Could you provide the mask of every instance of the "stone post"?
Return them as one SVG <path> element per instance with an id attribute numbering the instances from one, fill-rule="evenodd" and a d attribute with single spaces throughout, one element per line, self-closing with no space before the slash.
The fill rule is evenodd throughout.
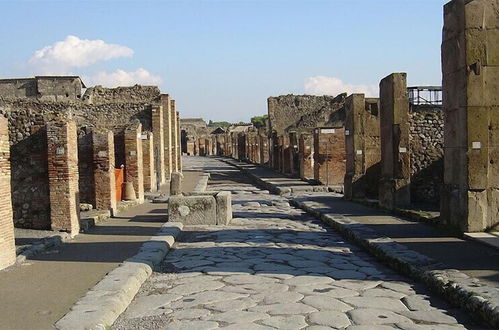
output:
<path id="1" fill-rule="evenodd" d="M 499 27 L 499 0 L 476 0 L 472 1 L 454 0 L 445 5 L 442 50 L 443 92 L 443 103 L 445 115 L 444 142 L 444 182 L 441 199 L 441 220 L 465 232 L 483 231 L 490 228 L 498 228 L 499 220 L 499 65 L 499 49 L 498 45 Z"/>
<path id="2" fill-rule="evenodd" d="M 325 185 L 332 186 L 342 186 L 344 181 L 346 157 L 345 152 L 344 128 L 316 128 L 314 135 L 314 179 Z"/>
<path id="3" fill-rule="evenodd" d="M 182 186 L 183 174 L 179 172 L 172 172 L 170 184 L 170 195 L 180 195 L 182 192 Z"/>
<path id="4" fill-rule="evenodd" d="M 171 126 L 171 172 L 177 172 L 178 170 L 177 157 L 177 128 L 176 113 L 177 115 L 175 100 L 171 99 L 173 100 L 170 100 L 170 104 L 171 116 L 170 115 Z"/>
<path id="5" fill-rule="evenodd" d="M 302 179 L 306 180 L 314 178 L 313 159 L 313 135 L 308 133 L 301 133 L 299 141 L 299 158 L 300 164 L 299 168 L 300 172 L 299 175 Z"/>
<path id="6" fill-rule="evenodd" d="M 8 120 L 0 116 L 0 270 L 5 268 L 15 263 L 16 259 L 16 250 L 14 236 L 14 229 L 12 205 L 11 192 L 11 178 L 10 155 L 9 133 L 8 128 Z"/>
<path id="7" fill-rule="evenodd" d="M 125 174 L 126 182 L 132 182 L 139 203 L 144 203 L 144 187 L 143 164 L 143 154 L 141 138 L 142 126 L 138 120 L 135 120 L 132 124 L 125 129 Z"/>
<path id="8" fill-rule="evenodd" d="M 99 210 L 110 210 L 112 214 L 115 214 L 117 204 L 115 180 L 115 175 L 114 170 L 115 162 L 114 139 L 113 132 L 108 130 L 104 131 L 93 130 L 92 135 L 93 161 L 94 170 L 95 192 L 95 207 Z"/>
<path id="9" fill-rule="evenodd" d="M 52 230 L 69 232 L 73 236 L 77 235 L 80 229 L 79 220 L 78 158 L 77 137 L 76 124 L 71 121 L 66 122 L 54 122 L 47 125 L 48 166 L 51 224 Z"/>
<path id="10" fill-rule="evenodd" d="M 181 141 L 180 116 L 178 111 L 176 114 L 176 118 L 177 136 L 176 134 L 177 142 L 177 170 L 178 172 L 182 172 L 182 154 Z"/>
<path id="11" fill-rule="evenodd" d="M 154 142 L 153 133 L 149 132 L 144 132 L 141 137 L 142 141 L 143 160 L 144 182 L 144 191 L 157 191 L 156 176 L 155 166 L 154 151 Z"/>
<path id="12" fill-rule="evenodd" d="M 164 123 L 163 127 L 164 131 L 164 155 L 165 177 L 165 181 L 169 181 L 172 170 L 173 172 L 172 163 L 172 148 L 173 144 L 172 139 L 172 119 L 171 100 L 168 94 L 161 94 L 161 102 L 163 109 Z"/>
<path id="13" fill-rule="evenodd" d="M 160 184 L 164 184 L 166 180 L 165 153 L 165 130 L 164 126 L 165 122 L 164 115 L 165 117 L 163 106 L 152 106 L 152 127 L 154 139 L 153 138 L 154 146 L 154 163 L 157 171 L 159 175 Z"/>
<path id="14" fill-rule="evenodd" d="M 346 159 L 346 169 L 344 189 L 344 195 L 347 200 L 365 198 L 366 196 L 374 198 L 378 196 L 379 164 L 381 156 L 380 150 L 379 105 L 379 99 L 366 99 L 364 94 L 352 94 L 345 100 L 345 137 Z"/>
<path id="15" fill-rule="evenodd" d="M 409 139 L 409 104 L 407 92 L 406 73 L 394 73 L 381 80 L 380 85 L 380 127 L 381 149 L 381 178 L 379 190 L 379 202 L 381 206 L 390 209 L 397 207 L 406 207 L 410 205 L 410 179 L 411 173 Z"/>

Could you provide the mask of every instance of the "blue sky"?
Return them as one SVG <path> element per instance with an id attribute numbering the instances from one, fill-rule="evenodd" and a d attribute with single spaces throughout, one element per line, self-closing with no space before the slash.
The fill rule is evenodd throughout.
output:
<path id="1" fill-rule="evenodd" d="M 341 91 L 377 94 L 379 80 L 392 72 L 407 72 L 409 85 L 423 84 L 436 85 L 441 84 L 440 51 L 443 0 L 390 0 L 264 1 L 11 1 L 0 0 L 1 29 L 0 78 L 32 76 L 36 74 L 80 74 L 87 84 L 122 85 L 137 83 L 156 84 L 175 98 L 182 117 L 202 117 L 207 120 L 248 121 L 251 116 L 266 113 L 266 97 L 284 94 L 336 94 Z"/>

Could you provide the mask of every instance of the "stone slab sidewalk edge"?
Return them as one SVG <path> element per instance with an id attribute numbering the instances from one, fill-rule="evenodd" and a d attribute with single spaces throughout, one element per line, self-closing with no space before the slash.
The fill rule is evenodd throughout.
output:
<path id="1" fill-rule="evenodd" d="M 165 222 L 159 232 L 142 245 L 138 253 L 134 256 L 124 261 L 121 265 L 110 272 L 73 306 L 70 311 L 55 324 L 56 329 L 65 330 L 80 330 L 109 329 L 120 314 L 124 312 L 139 290 L 141 286 L 152 273 L 154 267 L 160 263 L 173 245 L 177 237 L 181 232 L 183 227 L 182 223 L 172 222 Z"/>
<path id="2" fill-rule="evenodd" d="M 398 243 L 387 237 L 381 237 L 373 230 L 362 224 L 340 214 L 336 214 L 330 210 L 318 210 L 307 204 L 306 198 L 290 198 L 290 202 L 295 206 L 320 219 L 327 224 L 337 230 L 344 236 L 362 246 L 379 259 L 394 269 L 425 284 L 442 295 L 451 303 L 458 306 L 471 313 L 472 316 L 486 322 L 491 326 L 499 329 L 499 294 L 496 288 L 480 283 L 478 279 L 470 277 L 459 270 L 448 269 L 441 263 L 410 249 L 403 245 Z M 258 177 L 245 168 L 243 163 L 239 164 L 232 161 L 222 160 L 249 175 L 254 181 L 270 191 L 279 194 L 288 193 L 282 191 L 264 179 Z"/>

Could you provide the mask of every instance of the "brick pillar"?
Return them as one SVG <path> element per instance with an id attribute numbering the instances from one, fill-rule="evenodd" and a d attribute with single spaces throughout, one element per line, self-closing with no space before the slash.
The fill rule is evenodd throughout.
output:
<path id="1" fill-rule="evenodd" d="M 178 172 L 182 172 L 182 154 L 181 139 L 180 116 L 178 111 L 176 114 L 176 120 L 177 136 L 176 134 L 177 142 L 177 170 Z"/>
<path id="2" fill-rule="evenodd" d="M 444 21 L 442 51 L 443 89 L 443 103 L 445 115 L 444 142 L 444 182 L 441 199 L 441 218 L 447 223 L 463 231 L 474 232 L 499 227 L 499 54 L 498 41 L 499 31 L 498 0 L 476 0 L 472 1 L 454 0 L 444 6 Z"/>
<path id="3" fill-rule="evenodd" d="M 55 231 L 68 231 L 72 236 L 77 235 L 80 229 L 79 220 L 79 195 L 78 182 L 79 178 L 78 169 L 77 134 L 75 122 L 70 121 L 68 122 L 56 122 L 48 124 L 47 129 L 48 162 L 51 228 Z"/>
<path id="4" fill-rule="evenodd" d="M 345 198 L 349 200 L 354 199 L 361 199 L 366 197 L 376 198 L 378 194 L 379 170 L 381 156 L 380 145 L 379 99 L 365 99 L 364 94 L 352 94 L 345 100 L 345 113 L 346 117 L 345 124 L 346 171 L 344 189 Z"/>
<path id="5" fill-rule="evenodd" d="M 346 157 L 345 152 L 344 128 L 319 128 L 315 130 L 314 137 L 314 179 L 325 185 L 334 186 L 339 186 L 343 185 L 345 170 Z"/>
<path id="6" fill-rule="evenodd" d="M 299 141 L 299 158 L 300 164 L 299 168 L 300 172 L 299 177 L 306 180 L 314 178 L 313 159 L 313 135 L 308 133 L 301 133 Z"/>
<path id="7" fill-rule="evenodd" d="M 144 202 L 144 186 L 143 163 L 143 155 L 141 135 L 142 129 L 141 123 L 136 119 L 132 124 L 125 129 L 125 178 L 126 182 L 132 182 L 133 184 L 137 199 L 140 203 Z"/>
<path id="8" fill-rule="evenodd" d="M 164 122 L 163 126 L 164 132 L 164 165 L 165 181 L 169 181 L 172 170 L 172 121 L 171 100 L 168 94 L 161 94 L 161 102 L 163 109 Z"/>
<path id="9" fill-rule="evenodd" d="M 380 85 L 380 127 L 381 149 L 381 178 L 379 190 L 379 202 L 381 206 L 390 209 L 397 207 L 406 207 L 410 205 L 410 177 L 411 173 L 409 141 L 409 106 L 405 73 L 394 73 L 381 80 Z"/>
<path id="10" fill-rule="evenodd" d="M 155 166 L 154 151 L 154 142 L 153 133 L 149 132 L 145 132 L 142 135 L 142 140 L 143 162 L 144 184 L 144 191 L 157 191 L 156 176 Z"/>
<path id="11" fill-rule="evenodd" d="M 10 149 L 8 129 L 8 120 L 0 116 L 0 270 L 5 268 L 15 263 L 16 259 L 16 252 L 14 236 L 14 229 L 12 205 L 11 194 L 11 181 L 10 154 Z"/>
<path id="12" fill-rule="evenodd" d="M 178 170 L 177 157 L 177 134 L 176 107 L 175 100 L 170 100 L 171 108 L 171 115 L 170 119 L 171 123 L 171 171 L 173 172 L 177 172 Z"/>
<path id="13" fill-rule="evenodd" d="M 101 210 L 109 210 L 115 215 L 117 200 L 116 196 L 115 175 L 114 171 L 115 165 L 114 135 L 112 131 L 98 131 L 94 130 L 92 133 L 92 149 L 93 158 L 95 189 L 95 208 Z"/>
<path id="14" fill-rule="evenodd" d="M 290 147 L 291 149 L 289 136 L 286 132 L 282 137 L 282 147 L 281 151 L 282 157 L 282 173 L 286 173 L 287 174 L 291 173 L 291 152 Z"/>
<path id="15" fill-rule="evenodd" d="M 160 184 L 164 184 L 166 181 L 165 154 L 165 131 L 164 126 L 165 122 L 164 117 L 165 115 L 163 106 L 152 106 L 152 127 L 154 139 L 153 138 L 154 146 L 154 164 L 159 175 Z"/>
<path id="16" fill-rule="evenodd" d="M 298 176 L 299 174 L 299 168 L 298 147 L 298 139 L 297 132 L 290 132 L 289 135 L 290 146 L 289 146 L 290 168 L 290 173 L 294 175 L 294 176 Z"/>

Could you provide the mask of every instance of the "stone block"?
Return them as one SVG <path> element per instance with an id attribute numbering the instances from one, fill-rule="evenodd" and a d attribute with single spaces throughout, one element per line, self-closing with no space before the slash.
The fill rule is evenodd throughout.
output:
<path id="1" fill-rule="evenodd" d="M 170 190 L 170 195 L 175 196 L 173 195 L 178 195 L 182 193 L 182 188 L 183 174 L 179 172 L 173 172 L 171 173 Z"/>
<path id="2" fill-rule="evenodd" d="M 231 222 L 232 218 L 232 203 L 231 192 L 227 191 L 221 191 L 215 195 L 216 205 L 217 221 L 217 225 L 227 225 Z"/>
<path id="3" fill-rule="evenodd" d="M 186 225 L 217 225 L 216 206 L 216 201 L 214 196 L 171 196 L 169 200 L 169 222 L 180 222 Z"/>

